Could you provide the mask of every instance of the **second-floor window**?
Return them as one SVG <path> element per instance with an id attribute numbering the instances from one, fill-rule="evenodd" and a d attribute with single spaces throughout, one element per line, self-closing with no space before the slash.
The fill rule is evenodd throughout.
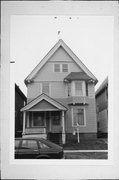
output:
<path id="1" fill-rule="evenodd" d="M 42 93 L 49 95 L 50 94 L 50 90 L 49 83 L 47 82 L 43 82 L 42 85 Z"/>
<path id="2" fill-rule="evenodd" d="M 59 64 L 58 63 L 54 64 L 54 72 L 68 72 L 68 64 L 61 64 L 63 63 Z"/>
<path id="3" fill-rule="evenodd" d="M 62 72 L 68 72 L 68 64 L 62 64 Z"/>
<path id="4" fill-rule="evenodd" d="M 54 64 L 54 72 L 60 72 L 60 64 Z"/>
<path id="5" fill-rule="evenodd" d="M 78 96 L 83 96 L 83 92 L 82 83 L 83 82 L 77 81 L 75 83 L 75 95 Z"/>

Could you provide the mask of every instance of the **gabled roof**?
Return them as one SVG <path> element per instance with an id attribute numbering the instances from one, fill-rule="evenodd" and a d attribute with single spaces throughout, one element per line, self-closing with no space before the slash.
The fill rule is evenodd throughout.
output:
<path id="1" fill-rule="evenodd" d="M 17 84 L 15 82 L 15 94 L 17 92 L 26 103 L 27 99 L 26 97 Z"/>
<path id="2" fill-rule="evenodd" d="M 29 103 L 24 107 L 20 110 L 23 111 L 27 111 L 31 109 L 31 108 L 39 103 L 43 100 L 47 101 L 48 102 L 54 106 L 59 110 L 63 110 L 66 111 L 67 109 L 67 108 L 57 101 L 53 99 L 47 95 L 43 93 L 44 94 L 42 94 Z"/>
<path id="3" fill-rule="evenodd" d="M 104 88 L 108 87 L 108 77 L 105 78 L 105 79 L 96 91 L 95 96 L 97 96 L 102 92 Z"/>
<path id="4" fill-rule="evenodd" d="M 93 79 L 86 74 L 87 73 L 81 72 L 71 72 L 69 75 L 64 78 L 64 80 L 70 81 L 75 80 L 83 80 L 88 81 Z"/>
<path id="5" fill-rule="evenodd" d="M 33 70 L 26 78 L 24 82 L 25 82 L 26 85 L 28 81 L 29 82 L 32 81 L 32 80 L 36 75 L 39 71 L 51 57 L 56 51 L 59 47 L 65 48 L 64 49 L 77 64 L 82 70 L 83 71 L 94 80 L 97 82 L 97 79 L 96 78 L 89 70 L 81 61 L 73 52 L 64 42 L 61 38 L 55 45 L 47 54 L 40 62 Z"/>

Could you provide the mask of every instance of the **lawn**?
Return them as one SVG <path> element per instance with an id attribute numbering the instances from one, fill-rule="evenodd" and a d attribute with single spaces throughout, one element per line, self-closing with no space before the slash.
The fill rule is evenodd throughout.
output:
<path id="1" fill-rule="evenodd" d="M 107 140 L 105 139 L 98 139 L 94 140 L 83 140 L 79 142 L 81 143 L 72 143 L 64 144 L 63 146 L 64 150 L 107 150 L 108 148 Z"/>
<path id="2" fill-rule="evenodd" d="M 65 153 L 65 159 L 108 159 L 108 153 L 106 152 L 80 152 L 76 153 Z"/>

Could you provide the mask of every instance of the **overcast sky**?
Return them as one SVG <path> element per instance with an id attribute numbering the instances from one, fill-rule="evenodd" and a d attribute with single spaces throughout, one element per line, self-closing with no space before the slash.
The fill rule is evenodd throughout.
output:
<path id="1" fill-rule="evenodd" d="M 102 82 L 110 72 L 110 69 L 112 65 L 113 57 L 113 18 L 110 16 L 46 16 L 18 15 L 11 16 L 11 17 L 11 28 L 10 35 L 11 41 L 10 47 L 11 47 L 10 51 L 11 55 L 10 60 L 14 60 L 16 64 L 11 64 L 13 70 L 14 65 L 15 73 L 15 81 L 20 88 L 26 95 L 27 89 L 24 83 L 24 80 L 29 74 L 33 69 L 42 59 L 47 53 L 55 44 L 61 37 L 64 41 L 72 50 L 78 57 L 96 77 L 99 81 L 96 86 L 96 90 Z M 60 36 L 58 35 L 58 31 L 61 31 Z"/>

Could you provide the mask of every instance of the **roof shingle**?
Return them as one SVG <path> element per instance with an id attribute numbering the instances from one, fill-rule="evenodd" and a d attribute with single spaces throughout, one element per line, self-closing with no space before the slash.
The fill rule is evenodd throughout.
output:
<path id="1" fill-rule="evenodd" d="M 69 75 L 64 78 L 64 80 L 72 81 L 73 80 L 86 80 L 84 81 L 94 80 L 85 73 L 83 72 L 71 72 Z"/>

